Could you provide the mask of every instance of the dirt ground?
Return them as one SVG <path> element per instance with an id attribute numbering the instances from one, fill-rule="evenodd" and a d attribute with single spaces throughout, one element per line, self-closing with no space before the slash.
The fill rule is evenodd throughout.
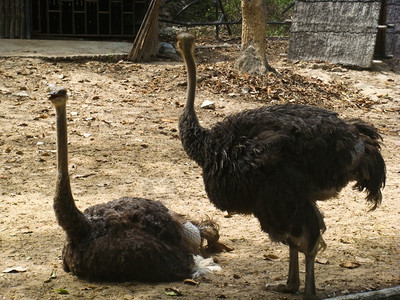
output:
<path id="1" fill-rule="evenodd" d="M 286 246 L 272 243 L 260 229 L 257 220 L 251 216 L 234 215 L 228 218 L 225 212 L 218 211 L 208 200 L 203 187 L 200 168 L 186 156 L 180 144 L 177 123 L 185 97 L 185 71 L 180 58 L 164 58 L 141 64 L 114 60 L 110 57 L 109 61 L 83 60 L 45 60 L 34 58 L 0 58 L 0 298 L 9 299 L 169 299 L 164 290 L 171 287 L 181 290 L 182 299 L 300 299 L 304 288 L 304 260 L 301 256 L 301 287 L 298 295 L 282 294 L 266 291 L 264 285 L 285 282 L 288 268 L 288 250 Z M 396 62 L 375 67 L 371 70 L 357 70 L 321 63 L 287 62 L 287 41 L 270 40 L 268 51 L 269 61 L 282 74 L 260 77 L 241 75 L 234 70 L 232 63 L 239 50 L 238 41 L 231 41 L 221 46 L 205 40 L 196 51 L 199 80 L 196 107 L 203 126 L 210 126 L 230 113 L 248 108 L 285 102 L 309 103 L 337 111 L 342 116 L 363 118 L 376 126 L 384 137 L 383 155 L 387 165 L 387 183 L 383 193 L 383 204 L 375 211 L 369 213 L 363 194 L 352 190 L 350 186 L 344 189 L 338 198 L 320 203 L 327 227 L 324 238 L 329 247 L 318 255 L 316 266 L 317 293 L 321 298 L 400 285 L 400 205 L 397 198 L 400 193 L 400 127 L 400 71 Z M 70 91 L 68 110 L 70 172 L 73 192 L 80 209 L 127 195 L 159 200 L 171 209 L 195 219 L 209 215 L 220 224 L 221 241 L 235 249 L 231 252 L 217 254 L 213 257 L 222 266 L 222 271 L 202 277 L 196 287 L 182 282 L 151 284 L 137 282 L 117 283 L 91 283 L 80 280 L 62 270 L 60 257 L 65 235 L 56 222 L 52 206 L 56 172 L 55 149 L 55 113 L 45 96 L 48 83 L 64 84 Z M 200 109 L 203 100 L 213 100 L 216 106 L 215 110 Z"/>

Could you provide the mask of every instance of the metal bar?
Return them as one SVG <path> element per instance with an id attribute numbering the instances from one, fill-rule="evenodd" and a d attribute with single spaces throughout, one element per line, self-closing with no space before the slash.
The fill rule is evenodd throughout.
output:
<path id="1" fill-rule="evenodd" d="M 291 8 L 295 5 L 295 1 L 291 3 L 282 11 L 282 16 L 284 14 Z"/>
<path id="2" fill-rule="evenodd" d="M 227 22 L 228 21 L 223 5 L 222 1 L 220 0 L 218 0 L 221 10 L 222 14 L 221 19 L 222 22 L 223 20 L 224 18 Z M 225 24 L 227 28 L 229 36 L 230 34 L 231 36 L 232 32 L 230 28 L 229 24 Z"/>
<path id="3" fill-rule="evenodd" d="M 175 24 L 189 27 L 196 26 L 207 26 L 224 25 L 228 24 L 229 25 L 237 24 L 241 24 L 242 20 L 241 19 L 236 21 L 228 21 L 208 22 L 192 22 L 174 21 L 163 19 L 159 19 L 159 22 Z M 267 24 L 272 25 L 290 25 L 292 21 L 289 20 L 285 21 L 268 21 Z"/>
<path id="4" fill-rule="evenodd" d="M 182 13 L 191 6 L 196 3 L 200 1 L 198 0 L 194 0 L 194 1 L 188 4 L 178 12 L 175 16 L 175 17 L 181 14 Z"/>
<path id="5" fill-rule="evenodd" d="M 169 23 L 174 24 L 181 25 L 189 27 L 196 26 L 203 26 L 207 25 L 211 26 L 220 25 L 230 24 L 228 25 L 235 24 L 241 24 L 242 22 L 242 20 L 235 21 L 231 21 L 227 22 L 228 21 L 222 22 L 188 22 L 176 21 L 172 21 L 164 19 L 159 19 L 159 22 Z"/>

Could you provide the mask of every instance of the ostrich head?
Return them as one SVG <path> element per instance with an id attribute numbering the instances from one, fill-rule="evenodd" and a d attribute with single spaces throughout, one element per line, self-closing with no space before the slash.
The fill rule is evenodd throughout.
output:
<path id="1" fill-rule="evenodd" d="M 64 87 L 58 87 L 60 86 L 56 87 L 51 87 L 51 91 L 47 94 L 48 96 L 48 98 L 55 107 L 62 105 L 66 105 L 65 104 L 68 98 L 67 91 L 68 90 Z"/>
<path id="2" fill-rule="evenodd" d="M 186 50 L 190 50 L 192 53 L 194 50 L 194 36 L 188 33 L 184 32 L 178 34 L 177 39 L 178 40 L 177 45 L 178 49 L 182 52 Z"/>

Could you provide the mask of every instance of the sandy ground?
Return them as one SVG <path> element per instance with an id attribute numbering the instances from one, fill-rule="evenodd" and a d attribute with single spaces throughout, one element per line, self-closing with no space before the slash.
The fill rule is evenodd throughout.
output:
<path id="1" fill-rule="evenodd" d="M 302 285 L 298 294 L 280 294 L 265 290 L 265 285 L 285 282 L 288 265 L 287 246 L 272 243 L 260 229 L 257 220 L 251 216 L 235 215 L 229 218 L 210 204 L 204 191 L 200 170 L 182 150 L 177 129 L 177 118 L 181 111 L 185 96 L 185 71 L 180 59 L 159 59 L 150 63 L 134 64 L 124 61 L 67 60 L 28 58 L 0 58 L 0 298 L 8 299 L 169 299 L 164 290 L 171 287 L 179 289 L 183 299 L 300 299 L 304 288 L 304 260 L 301 256 Z M 199 68 L 197 107 L 199 117 L 204 126 L 210 126 L 228 114 L 243 109 L 287 101 L 306 103 L 326 107 L 348 117 L 360 117 L 374 124 L 384 137 L 383 155 L 387 165 L 387 181 L 382 206 L 370 213 L 362 194 L 346 187 L 338 198 L 320 204 L 328 228 L 323 237 L 329 247 L 318 256 L 316 267 L 317 294 L 322 298 L 362 291 L 375 290 L 400 284 L 400 205 L 397 200 L 400 190 L 400 156 L 398 152 L 400 141 L 399 117 L 400 109 L 400 71 L 385 64 L 370 70 L 356 70 L 320 63 L 288 63 L 285 58 L 287 43 L 274 41 L 269 49 L 270 63 L 282 73 L 283 77 L 256 78 L 236 73 L 231 60 L 239 54 L 237 42 L 224 47 L 202 47 L 196 51 Z M 80 209 L 127 195 L 160 200 L 171 209 L 195 218 L 209 215 L 220 224 L 221 241 L 235 249 L 231 252 L 217 254 L 214 258 L 223 267 L 222 271 L 202 278 L 195 287 L 182 282 L 151 284 L 137 282 L 117 283 L 88 283 L 64 272 L 61 267 L 61 251 L 65 235 L 56 222 L 52 207 L 52 198 L 55 182 L 55 114 L 45 95 L 48 83 L 67 85 L 70 92 L 68 111 L 70 170 L 73 192 Z M 205 100 L 215 100 L 216 110 L 200 109 L 199 104 Z M 346 263 L 357 267 L 343 268 Z"/>

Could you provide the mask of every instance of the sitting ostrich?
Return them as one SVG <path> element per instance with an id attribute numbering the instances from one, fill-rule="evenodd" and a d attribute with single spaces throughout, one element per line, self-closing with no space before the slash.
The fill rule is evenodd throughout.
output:
<path id="1" fill-rule="evenodd" d="M 293 293 L 298 291 L 300 283 L 299 276 L 298 252 L 304 252 L 306 259 L 305 299 L 316 298 L 314 271 L 314 262 L 318 250 L 326 246 L 321 235 L 325 229 L 323 217 L 316 204 L 317 200 L 326 200 L 337 195 L 349 181 L 355 181 L 355 189 L 367 191 L 366 200 L 371 203 L 374 210 L 380 203 L 382 198 L 380 189 L 384 187 L 386 175 L 385 163 L 380 153 L 380 136 L 374 128 L 358 119 L 342 120 L 335 113 L 319 108 L 301 105 L 279 105 L 248 110 L 231 115 L 208 130 L 200 126 L 194 107 L 196 80 L 196 68 L 193 55 L 194 45 L 194 37 L 187 33 L 180 33 L 178 37 L 178 47 L 182 54 L 186 65 L 188 82 L 186 103 L 179 119 L 179 130 L 184 151 L 202 168 L 205 188 L 210 201 L 219 209 L 234 213 L 251 214 L 258 218 L 262 230 L 268 234 L 272 241 L 281 242 L 289 246 L 290 250 L 289 274 L 286 284 L 270 287 L 274 290 Z"/>
<path id="2" fill-rule="evenodd" d="M 66 111 L 67 90 L 62 87 L 55 87 L 49 94 L 49 98 L 56 111 L 57 145 L 57 173 L 56 190 L 54 200 L 54 211 L 59 224 L 66 233 L 67 239 L 62 252 L 64 270 L 86 280 L 99 281 L 124 281 L 137 280 L 153 282 L 158 281 L 171 281 L 204 274 L 208 271 L 220 268 L 212 263 L 212 259 L 202 260 L 200 253 L 203 237 L 212 243 L 218 244 L 218 229 L 215 223 L 210 220 L 198 223 L 188 221 L 185 217 L 168 210 L 161 202 L 138 198 L 125 197 L 102 204 L 95 205 L 86 209 L 83 213 L 76 207 L 71 191 L 68 169 L 67 131 Z"/>

